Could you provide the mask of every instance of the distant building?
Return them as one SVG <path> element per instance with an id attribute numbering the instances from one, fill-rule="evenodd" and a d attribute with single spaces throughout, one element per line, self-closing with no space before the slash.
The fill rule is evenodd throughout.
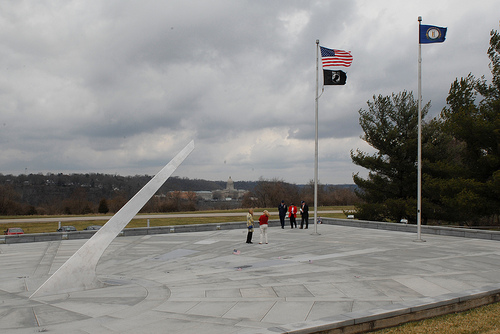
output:
<path id="1" fill-rule="evenodd" d="M 245 190 L 238 190 L 234 188 L 234 183 L 230 176 L 229 178 L 226 185 L 226 189 L 213 191 L 213 198 L 219 200 L 227 200 L 225 201 L 234 200 L 241 200 L 246 192 Z"/>
<path id="2" fill-rule="evenodd" d="M 229 178 L 227 182 L 226 189 L 228 191 L 233 191 L 235 190 L 234 185 L 234 183 L 230 176 L 229 177 Z"/>
<path id="3" fill-rule="evenodd" d="M 247 191 L 243 190 L 239 190 L 235 189 L 234 185 L 234 181 L 233 181 L 230 176 L 226 184 L 226 188 L 222 190 L 217 190 L 209 192 L 210 191 L 196 191 L 197 196 L 203 200 L 212 200 L 223 201 L 238 200 L 242 199 Z"/>
<path id="4" fill-rule="evenodd" d="M 195 192 L 198 197 L 199 198 L 203 200 L 207 200 L 209 201 L 213 199 L 213 196 L 212 191 L 197 191 Z"/>

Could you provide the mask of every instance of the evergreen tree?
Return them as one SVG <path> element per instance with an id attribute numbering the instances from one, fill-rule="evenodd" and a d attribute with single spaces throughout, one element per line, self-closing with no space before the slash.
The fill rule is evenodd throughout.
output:
<path id="1" fill-rule="evenodd" d="M 456 79 L 450 87 L 447 103 L 435 125 L 441 131 L 430 135 L 425 151 L 427 162 L 423 165 L 428 167 L 425 171 L 426 196 L 432 197 L 431 201 L 440 207 L 436 218 L 477 224 L 480 217 L 497 217 L 500 212 L 500 36 L 497 31 L 492 31 L 488 53 L 490 61 L 490 69 L 493 77 L 492 84 L 488 84 L 484 78 L 477 79 L 470 73 L 466 78 Z"/>
<path id="2" fill-rule="evenodd" d="M 109 212 L 109 209 L 107 200 L 104 198 L 102 198 L 99 203 L 98 209 L 98 213 L 100 213 L 105 214 Z"/>
<path id="3" fill-rule="evenodd" d="M 365 134 L 362 139 L 378 151 L 371 155 L 361 151 L 351 152 L 351 158 L 354 163 L 369 170 L 368 179 L 363 179 L 357 173 L 353 177 L 354 183 L 361 189 L 356 193 L 365 202 L 357 206 L 358 217 L 362 219 L 400 221 L 403 217 L 415 222 L 416 210 L 417 180 L 417 171 L 416 167 L 418 138 L 418 102 L 411 92 L 404 91 L 390 96 L 374 96 L 372 102 L 368 101 L 368 110 L 360 109 L 360 124 Z M 430 102 L 422 108 L 422 118 L 428 113 Z"/>

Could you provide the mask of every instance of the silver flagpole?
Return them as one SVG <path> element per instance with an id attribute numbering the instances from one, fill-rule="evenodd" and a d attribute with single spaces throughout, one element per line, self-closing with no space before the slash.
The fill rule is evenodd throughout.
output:
<path id="1" fill-rule="evenodd" d="M 319 90 L 318 84 L 319 76 L 319 64 L 318 66 L 319 58 L 319 40 L 316 40 L 316 87 L 315 110 L 315 159 L 314 182 L 314 220 L 315 232 L 317 235 L 317 209 L 318 187 L 318 102 L 319 96 L 318 98 Z"/>
<path id="2" fill-rule="evenodd" d="M 421 170 L 421 148 L 422 144 L 421 131 L 422 105 L 421 86 L 421 64 L 422 60 L 421 55 L 420 30 L 421 20 L 422 22 L 422 17 L 420 16 L 418 17 L 419 27 L 419 38 L 418 61 L 418 146 L 417 179 L 417 241 L 425 241 L 421 239 L 421 177 L 422 179 Z"/>

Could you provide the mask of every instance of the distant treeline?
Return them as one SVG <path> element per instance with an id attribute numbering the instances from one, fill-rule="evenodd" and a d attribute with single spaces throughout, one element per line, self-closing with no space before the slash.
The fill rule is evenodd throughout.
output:
<path id="1" fill-rule="evenodd" d="M 94 173 L 82 174 L 50 174 L 8 175 L 0 174 L 0 215 L 82 214 L 116 212 L 153 177 L 148 175 L 124 176 Z M 214 191 L 226 188 L 226 181 L 214 181 L 174 177 L 170 177 L 160 189 L 157 194 L 166 195 L 159 198 L 152 198 L 141 212 L 192 211 L 202 209 L 228 208 L 229 203 L 220 204 L 214 203 L 207 203 L 196 196 L 195 191 Z M 255 192 L 260 196 L 267 197 L 261 190 L 273 184 L 286 185 L 289 193 L 298 194 L 305 191 L 309 193 L 310 185 L 294 185 L 275 180 L 271 181 L 261 180 L 257 181 L 234 181 L 234 188 L 248 191 L 247 199 L 256 200 Z M 354 202 L 354 185 L 320 186 L 323 194 L 328 189 L 343 189 L 342 201 Z M 241 201 L 237 203 L 232 203 L 231 207 L 246 205 Z"/>

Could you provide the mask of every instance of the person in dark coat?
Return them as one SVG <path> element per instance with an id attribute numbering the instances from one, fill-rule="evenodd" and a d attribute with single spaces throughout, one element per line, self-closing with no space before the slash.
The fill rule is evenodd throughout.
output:
<path id="1" fill-rule="evenodd" d="M 278 207 L 279 216 L 282 229 L 284 229 L 285 221 L 285 217 L 287 213 L 288 208 L 283 199 Z"/>
<path id="2" fill-rule="evenodd" d="M 300 210 L 301 216 L 302 217 L 301 220 L 300 229 L 303 229 L 304 223 L 305 221 L 305 229 L 308 229 L 309 210 L 308 206 L 305 201 L 301 201 L 301 206 Z"/>

